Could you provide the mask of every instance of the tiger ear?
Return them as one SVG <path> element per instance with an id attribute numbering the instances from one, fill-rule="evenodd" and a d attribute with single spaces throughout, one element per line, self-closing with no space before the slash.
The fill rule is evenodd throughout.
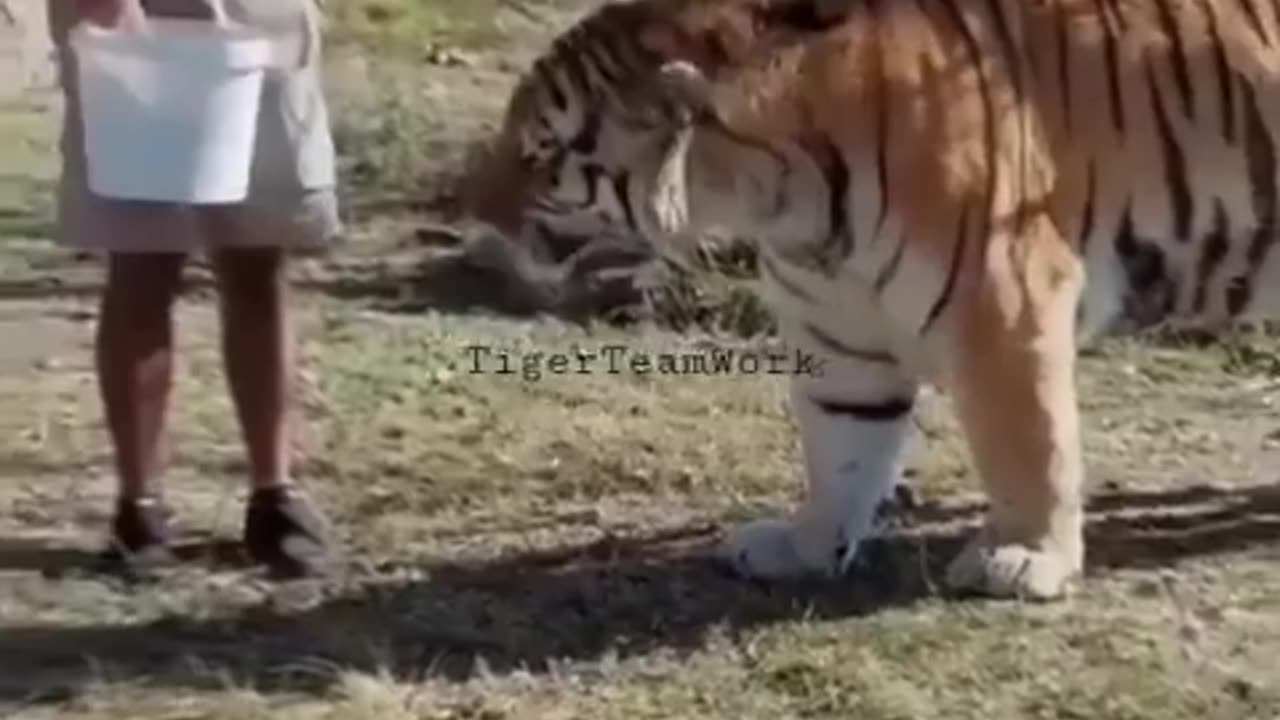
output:
<path id="1" fill-rule="evenodd" d="M 656 83 L 659 94 L 674 110 L 677 121 L 680 125 L 690 124 L 709 112 L 711 107 L 711 85 L 705 74 L 693 63 L 683 60 L 675 60 L 663 64 L 657 74 Z"/>

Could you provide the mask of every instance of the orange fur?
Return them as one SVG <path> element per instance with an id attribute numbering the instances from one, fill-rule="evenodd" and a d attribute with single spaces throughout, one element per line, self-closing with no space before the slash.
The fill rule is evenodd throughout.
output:
<path id="1" fill-rule="evenodd" d="M 778 15 L 797 3 L 792 0 L 640 0 L 636 2 L 614 2 L 597 9 L 559 37 L 541 60 L 554 67 L 562 62 L 564 54 L 573 54 L 579 38 L 615 47 L 630 47 L 647 54 L 648 71 L 654 72 L 663 61 L 686 59 L 713 75 L 721 69 L 735 68 L 767 44 L 785 42 L 794 31 Z M 480 151 L 459 184 L 459 196 L 463 211 L 510 233 L 518 231 L 526 201 L 540 191 L 538 176 L 520 162 L 520 134 L 540 109 L 535 96 L 544 79 L 531 72 L 522 77 L 512 93 L 499 128 L 487 146 Z M 829 2 L 833 10 L 817 9 L 817 14 L 841 12 L 841 0 Z"/>
<path id="2" fill-rule="evenodd" d="M 1082 566 L 1081 457 L 1074 371 L 1077 325 L 1118 319 L 1135 325 L 1174 318 L 1212 324 L 1248 316 L 1275 316 L 1280 264 L 1271 248 L 1279 241 L 1280 19 L 1273 5 L 1249 0 L 848 0 L 817 23 L 794 21 L 819 0 L 641 0 L 616 11 L 656 66 L 597 110 L 604 117 L 652 114 L 614 151 L 588 152 L 594 168 L 647 185 L 641 220 L 603 212 L 608 222 L 656 241 L 722 224 L 759 238 L 762 247 L 793 261 L 845 232 L 841 255 L 794 269 L 807 278 L 787 315 L 831 328 L 851 313 L 876 328 L 841 328 L 873 346 L 843 353 L 853 360 L 888 357 L 894 368 L 918 370 L 949 388 L 992 503 L 988 526 L 952 565 L 952 583 L 1000 594 L 1058 595 Z M 731 552 L 777 572 L 827 557 L 831 513 L 813 504 L 788 523 L 750 528 Z M 566 190 L 529 175 L 505 174 L 506 228 L 522 227 L 531 206 Z M 534 117 L 527 84 L 518 92 L 500 136 L 500 154 L 525 151 Z M 657 65 L 688 60 L 708 79 L 705 97 L 689 99 Z M 883 367 L 849 375 L 845 385 L 878 392 L 902 387 Z M 901 403 L 867 406 L 861 397 L 816 404 L 878 421 Z M 562 206 L 584 216 L 601 204 L 565 202 L 538 219 L 553 227 Z M 876 224 L 845 216 L 871 210 L 875 195 L 883 199 Z M 813 497 L 830 495 L 832 479 L 810 476 Z M 753 24 L 764 6 L 789 20 Z M 541 155 L 561 162 L 578 151 L 552 147 Z M 837 306 L 847 296 L 871 304 L 855 309 Z M 823 468 L 835 451 L 827 445 L 815 456 Z"/>

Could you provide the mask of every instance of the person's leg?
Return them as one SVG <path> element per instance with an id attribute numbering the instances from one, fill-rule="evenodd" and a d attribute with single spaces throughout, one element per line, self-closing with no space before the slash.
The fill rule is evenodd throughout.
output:
<path id="1" fill-rule="evenodd" d="M 165 544 L 163 520 L 157 501 L 161 492 L 159 478 L 166 455 L 166 415 L 174 361 L 172 311 L 180 286 L 184 255 L 175 253 L 111 253 L 109 260 L 106 288 L 102 296 L 96 340 L 96 369 L 119 482 L 119 501 L 113 525 L 113 542 L 116 550 L 137 553 Z"/>
<path id="2" fill-rule="evenodd" d="M 279 248 L 219 249 L 212 258 L 218 279 L 222 317 L 222 351 L 228 381 L 248 453 L 251 482 L 255 490 L 287 485 L 290 480 L 290 401 L 293 366 L 293 343 L 287 308 L 284 254 Z"/>
<path id="3" fill-rule="evenodd" d="M 270 31 L 277 39 L 279 56 L 297 56 L 300 65 L 270 76 L 264 83 L 249 190 L 244 203 L 224 208 L 208 208 L 201 212 L 204 237 L 219 279 L 223 325 L 223 351 L 228 380 L 244 436 L 253 490 L 245 520 L 244 541 L 251 556 L 279 574 L 307 574 L 328 565 L 332 554 L 327 524 L 293 482 L 290 462 L 294 349 L 287 303 L 286 256 L 293 253 L 325 251 L 342 228 L 337 216 L 334 155 L 320 73 L 320 8 L 314 0 L 285 0 L 269 3 L 229 2 L 228 11 L 234 21 Z"/>
<path id="4" fill-rule="evenodd" d="M 322 570 L 329 559 L 327 523 L 292 484 L 290 460 L 294 344 L 288 308 L 284 252 L 279 248 L 259 247 L 255 248 L 224 248 L 213 252 L 214 266 L 218 278 L 223 327 L 222 348 L 229 387 L 239 420 L 248 457 L 252 491 L 245 528 L 246 547 L 253 558 L 284 574 L 308 574 Z"/>

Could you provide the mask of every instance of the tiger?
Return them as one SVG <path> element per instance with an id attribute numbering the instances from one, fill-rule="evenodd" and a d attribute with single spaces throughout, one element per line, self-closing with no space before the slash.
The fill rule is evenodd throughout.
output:
<path id="1" fill-rule="evenodd" d="M 782 24 L 742 45 L 736 57 L 712 57 L 669 43 L 649 52 L 639 74 L 615 82 L 612 58 L 637 50 L 646 28 L 627 22 L 628 12 L 672 17 L 735 12 L 741 4 L 636 0 L 602 10 L 541 59 L 513 95 L 493 155 L 510 169 L 479 218 L 512 237 L 608 235 L 630 239 L 679 262 L 708 230 L 719 229 L 753 240 L 763 289 L 784 341 L 823 359 L 823 373 L 791 377 L 788 397 L 801 439 L 807 492 L 793 511 L 732 527 L 715 555 L 743 577 L 767 580 L 841 577 L 875 528 L 875 508 L 893 486 L 921 389 L 930 384 L 948 395 L 988 503 L 982 523 L 946 567 L 948 588 L 998 597 L 1049 600 L 1071 593 L 1084 575 L 1085 471 L 1075 373 L 1078 351 L 1097 337 L 1169 324 L 1209 329 L 1275 316 L 1280 304 L 1276 136 L 1280 125 L 1280 4 L 1242 0 L 844 0 L 812 14 L 823 22 Z M 800 0 L 763 3 L 799 16 Z"/>

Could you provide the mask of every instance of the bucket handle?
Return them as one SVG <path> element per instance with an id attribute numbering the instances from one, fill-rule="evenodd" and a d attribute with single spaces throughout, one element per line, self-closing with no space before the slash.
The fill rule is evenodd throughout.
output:
<path id="1" fill-rule="evenodd" d="M 325 5 L 324 0 L 308 0 L 304 5 L 302 17 L 304 43 L 298 62 L 298 67 L 306 67 L 312 60 L 319 46 L 320 16 Z M 119 24 L 122 28 L 135 32 L 145 32 L 148 27 L 147 16 L 143 6 L 143 0 L 123 0 L 123 12 Z M 214 24 L 221 29 L 230 29 L 234 24 L 226 10 L 225 0 L 202 0 L 210 10 Z M 0 7 L 4 7 L 5 0 L 0 0 Z"/>
<path id="2" fill-rule="evenodd" d="M 124 0 L 122 15 L 120 19 L 120 24 L 127 29 L 138 31 L 147 29 L 147 16 L 143 6 L 142 0 Z M 204 0 L 211 13 L 212 19 L 216 26 L 223 29 L 231 27 L 231 22 L 227 13 L 224 0 Z"/>
<path id="3" fill-rule="evenodd" d="M 226 9 L 224 0 L 205 0 L 212 14 L 213 22 L 220 28 L 225 29 L 230 27 L 230 21 Z"/>
<path id="4" fill-rule="evenodd" d="M 147 18 L 141 0 L 124 0 L 120 7 L 121 12 L 117 19 L 118 27 L 134 32 L 144 32 L 147 28 Z"/>

